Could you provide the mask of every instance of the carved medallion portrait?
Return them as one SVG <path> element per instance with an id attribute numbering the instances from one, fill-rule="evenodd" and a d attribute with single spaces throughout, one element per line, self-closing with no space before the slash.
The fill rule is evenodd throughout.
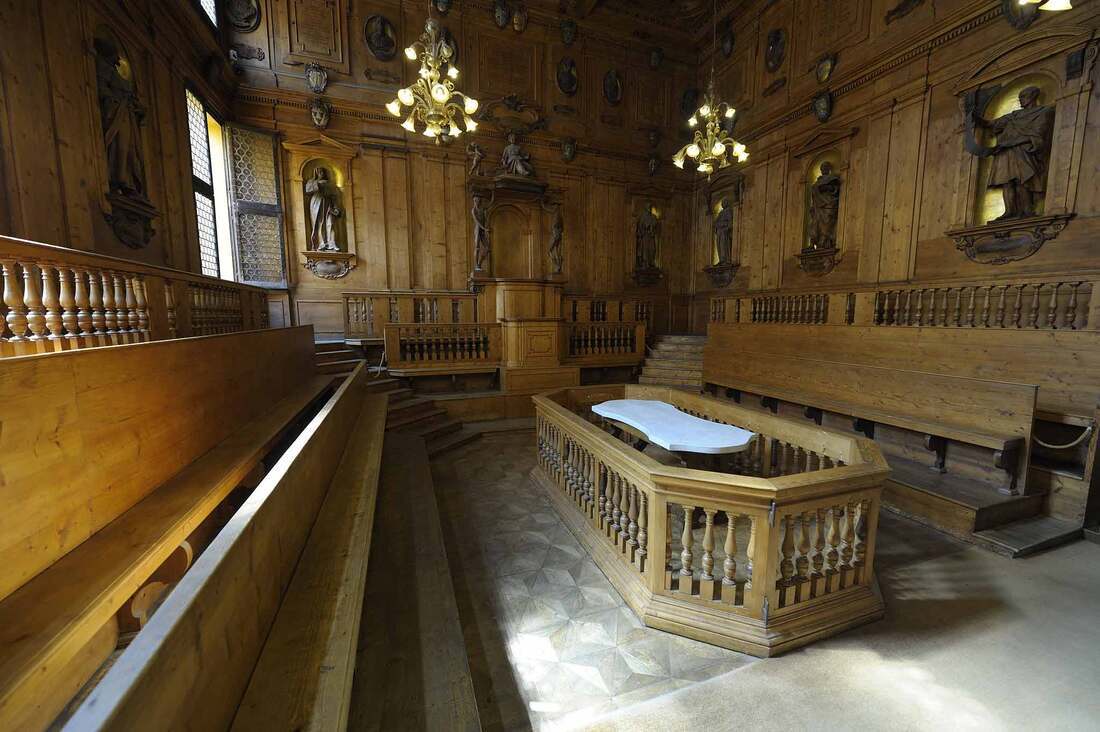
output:
<path id="1" fill-rule="evenodd" d="M 505 0 L 495 0 L 493 7 L 493 19 L 498 28 L 502 29 L 508 26 L 512 19 L 512 9 Z"/>
<path id="2" fill-rule="evenodd" d="M 395 57 L 397 46 L 397 35 L 393 24 L 385 17 L 381 15 L 372 15 L 366 22 L 364 31 L 367 48 L 375 58 L 382 61 L 390 61 Z"/>
<path id="3" fill-rule="evenodd" d="M 575 138 L 570 137 L 568 138 L 564 138 L 561 142 L 561 156 L 563 161 L 568 162 L 572 162 L 575 158 L 577 150 L 577 142 Z"/>
<path id="4" fill-rule="evenodd" d="M 814 68 L 815 78 L 819 84 L 825 84 L 831 77 L 836 65 L 837 58 L 836 54 L 827 54 L 817 61 Z"/>
<path id="5" fill-rule="evenodd" d="M 261 9 L 258 0 L 230 0 L 225 4 L 226 14 L 230 24 L 237 33 L 248 33 L 256 30 L 259 26 L 261 19 Z"/>
<path id="6" fill-rule="evenodd" d="M 664 52 L 661 47 L 652 48 L 649 54 L 649 67 L 655 70 L 659 68 L 663 62 L 664 58 Z"/>
<path id="7" fill-rule="evenodd" d="M 558 64 L 556 75 L 556 80 L 558 88 L 562 93 L 568 96 L 572 96 L 576 94 L 578 87 L 578 77 L 575 60 L 570 57 L 564 57 Z"/>
<path id="8" fill-rule="evenodd" d="M 305 78 L 308 89 L 315 94 L 320 94 L 324 92 L 328 83 L 328 74 L 325 68 L 315 63 L 308 63 L 305 68 Z"/>
<path id="9" fill-rule="evenodd" d="M 689 117 L 695 113 L 698 107 L 700 91 L 695 88 L 688 88 L 683 93 L 681 99 L 681 116 L 685 118 Z"/>
<path id="10" fill-rule="evenodd" d="M 819 122 L 823 123 L 830 118 L 832 111 L 832 99 L 830 91 L 826 91 L 815 96 L 811 104 L 814 115 Z"/>
<path id="11" fill-rule="evenodd" d="M 526 6 L 521 3 L 513 10 L 512 21 L 513 29 L 518 33 L 522 33 L 526 28 L 528 24 L 528 12 Z"/>
<path id="12" fill-rule="evenodd" d="M 331 105 L 320 99 L 314 99 L 310 105 L 310 113 L 312 121 L 315 127 L 319 129 L 323 129 L 327 128 L 330 120 L 331 112 Z"/>
<path id="13" fill-rule="evenodd" d="M 766 67 L 769 72 L 775 72 L 782 66 L 785 56 L 786 33 L 784 29 L 779 28 L 769 31 L 767 38 L 767 43 L 765 51 L 765 63 Z"/>
<path id="14" fill-rule="evenodd" d="M 559 28 L 560 30 L 562 41 L 566 46 L 571 46 L 575 41 L 577 37 L 578 29 L 576 22 L 571 19 L 566 18 L 561 20 Z"/>
<path id="15" fill-rule="evenodd" d="M 616 106 L 621 103 L 623 96 L 623 86 L 621 77 L 618 70 L 612 69 L 605 74 L 603 83 L 605 100 L 612 106 Z"/>

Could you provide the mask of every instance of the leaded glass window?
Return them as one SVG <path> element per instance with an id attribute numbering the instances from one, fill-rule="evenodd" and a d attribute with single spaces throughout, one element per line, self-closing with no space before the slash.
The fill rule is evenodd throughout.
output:
<path id="1" fill-rule="evenodd" d="M 277 146 L 273 135 L 240 127 L 232 127 L 230 140 L 231 160 L 230 175 L 234 217 L 235 252 L 238 277 L 241 281 L 256 285 L 277 288 L 286 287 L 286 278 L 277 159 Z"/>
<path id="2" fill-rule="evenodd" d="M 210 145 L 207 121 L 207 113 L 200 99 L 189 90 L 185 90 L 186 97 L 194 191 L 198 229 L 199 250 L 201 267 L 203 275 L 219 277 L 218 241 L 215 217 L 215 203 Z"/>

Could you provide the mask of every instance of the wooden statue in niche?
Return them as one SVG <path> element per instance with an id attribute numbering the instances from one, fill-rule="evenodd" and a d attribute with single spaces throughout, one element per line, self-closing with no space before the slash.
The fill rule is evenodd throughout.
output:
<path id="1" fill-rule="evenodd" d="M 638 285 L 651 285 L 656 283 L 662 275 L 657 263 L 661 224 L 657 211 L 652 202 L 647 202 L 635 222 L 636 255 L 635 268 L 632 276 Z"/>
<path id="2" fill-rule="evenodd" d="M 474 273 L 486 273 L 491 251 L 490 232 L 488 225 L 488 212 L 481 194 L 474 193 L 471 214 L 474 224 L 475 256 L 475 262 Z"/>
<path id="3" fill-rule="evenodd" d="M 563 265 L 562 244 L 564 229 L 563 217 L 561 204 L 554 207 L 554 216 L 551 228 L 550 241 L 548 252 L 551 265 L 551 275 L 559 275 L 562 273 Z"/>
<path id="4" fill-rule="evenodd" d="M 715 218 L 713 226 L 714 238 L 714 256 L 717 261 L 704 268 L 704 270 L 714 287 L 720 288 L 729 286 L 739 268 L 739 263 L 734 261 L 733 250 L 733 238 L 734 210 L 728 198 L 723 198 L 715 210 Z"/>
<path id="5" fill-rule="evenodd" d="M 1035 86 L 1028 86 L 1019 92 L 1020 108 L 992 120 L 986 120 L 975 112 L 973 121 L 976 126 L 989 130 L 996 135 L 996 145 L 987 148 L 992 159 L 989 171 L 988 187 L 1001 189 L 1005 211 L 996 221 L 1024 218 L 1036 215 L 1038 205 L 1044 194 L 1055 110 L 1051 107 L 1039 105 L 1040 89 Z"/>
<path id="6" fill-rule="evenodd" d="M 840 199 L 841 181 L 838 175 L 834 173 L 832 164 L 827 161 L 821 164 L 819 178 L 810 186 L 809 199 L 809 220 L 810 226 L 808 242 L 805 249 L 814 250 L 836 250 L 836 232 Z"/>
<path id="7" fill-rule="evenodd" d="M 319 165 L 314 171 L 313 175 L 305 184 L 305 191 L 309 199 L 310 220 L 311 224 L 310 237 L 310 247 L 315 251 L 335 252 L 340 250 L 337 232 L 337 220 L 343 215 L 338 188 L 331 182 L 328 170 Z"/>
<path id="8" fill-rule="evenodd" d="M 148 244 L 154 234 L 150 220 L 159 214 L 147 197 L 141 129 L 145 119 L 145 109 L 138 98 L 129 61 L 122 55 L 118 43 L 106 30 L 98 31 L 93 43 L 96 56 L 97 91 L 107 163 L 108 185 L 107 199 L 111 204 L 113 212 L 106 217 L 121 242 L 132 248 L 141 248 Z"/>

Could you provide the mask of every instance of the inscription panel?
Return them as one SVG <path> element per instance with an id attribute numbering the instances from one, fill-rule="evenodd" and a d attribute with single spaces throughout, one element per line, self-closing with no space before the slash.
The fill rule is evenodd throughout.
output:
<path id="1" fill-rule="evenodd" d="M 345 51 L 347 46 L 347 0 L 288 0 L 285 9 L 289 43 L 286 61 L 296 63 L 315 61 L 344 72 L 349 73 L 349 62 Z"/>

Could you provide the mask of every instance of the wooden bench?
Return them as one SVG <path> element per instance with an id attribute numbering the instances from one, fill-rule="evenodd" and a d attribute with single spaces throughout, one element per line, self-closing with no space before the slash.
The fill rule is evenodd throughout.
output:
<path id="1" fill-rule="evenodd" d="M 386 395 L 369 393 L 369 376 L 361 364 L 316 414 L 69 721 L 72 730 L 109 729 L 344 729 L 347 721 L 385 427 Z"/>
<path id="2" fill-rule="evenodd" d="M 893 484 L 914 487 L 968 507 L 973 516 L 950 528 L 962 533 L 985 528 L 992 524 L 1035 513 L 1042 497 L 1028 493 L 1027 473 L 1037 386 L 797 357 L 739 348 L 736 353 L 717 353 L 708 345 L 704 366 L 704 381 L 713 389 L 725 386 L 736 400 L 743 391 L 761 396 L 763 405 L 775 411 L 779 400 L 807 408 L 806 415 L 821 423 L 824 411 L 856 419 L 851 428 L 878 439 L 891 462 Z M 924 463 L 899 438 L 899 431 L 918 433 L 933 456 Z M 883 425 L 895 429 L 892 434 L 876 434 L 875 427 Z M 948 464 L 949 447 L 957 456 Z"/>
<path id="3" fill-rule="evenodd" d="M 327 389 L 333 378 L 314 375 L 312 331 L 307 327 L 174 340 L 0 360 L 0 390 L 6 402 L 0 421 L 0 496 L 6 514 L 0 539 L 0 729 L 41 729 L 46 727 L 116 647 L 117 613 L 239 484 L 254 472 L 278 440 Z"/>

